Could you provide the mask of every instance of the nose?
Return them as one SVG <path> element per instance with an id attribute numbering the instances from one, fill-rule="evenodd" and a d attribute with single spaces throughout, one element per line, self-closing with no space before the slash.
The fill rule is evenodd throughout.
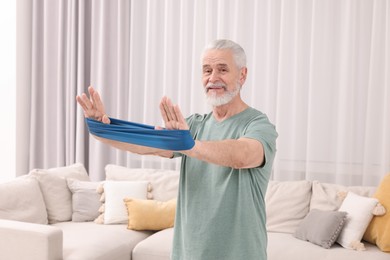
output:
<path id="1" fill-rule="evenodd" d="M 214 83 L 218 81 L 219 77 L 218 72 L 215 70 L 213 70 L 209 77 L 209 80 L 207 81 Z"/>

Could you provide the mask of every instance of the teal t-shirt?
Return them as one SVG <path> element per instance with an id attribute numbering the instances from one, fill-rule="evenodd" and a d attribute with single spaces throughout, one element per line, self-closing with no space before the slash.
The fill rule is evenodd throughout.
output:
<path id="1" fill-rule="evenodd" d="M 216 121 L 211 113 L 206 115 L 195 114 L 187 119 L 193 137 L 197 140 L 213 140 L 236 139 L 243 137 L 259 140 L 263 145 L 265 153 L 265 164 L 259 167 L 248 169 L 236 169 L 216 165 L 182 155 L 180 182 L 176 214 L 172 259 L 178 260 L 264 260 L 268 257 L 266 253 L 267 243 L 265 204 L 264 198 L 276 150 L 276 143 L 277 134 L 274 126 L 269 121 L 266 115 L 252 108 L 248 109 L 221 122 Z"/>

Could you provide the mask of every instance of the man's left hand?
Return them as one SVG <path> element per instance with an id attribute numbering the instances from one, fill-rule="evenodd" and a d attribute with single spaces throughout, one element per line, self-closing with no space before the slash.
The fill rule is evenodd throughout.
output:
<path id="1" fill-rule="evenodd" d="M 185 119 L 182 114 L 180 109 L 177 105 L 173 105 L 171 101 L 168 97 L 163 97 L 160 103 L 160 111 L 164 121 L 166 129 L 174 130 L 186 130 L 190 129 Z"/>

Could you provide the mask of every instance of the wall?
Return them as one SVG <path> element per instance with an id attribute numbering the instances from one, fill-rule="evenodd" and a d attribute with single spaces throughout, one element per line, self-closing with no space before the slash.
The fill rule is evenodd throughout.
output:
<path id="1" fill-rule="evenodd" d="M 1 96 L 0 109 L 1 113 L 0 122 L 0 163 L 1 167 L 0 176 L 0 182 L 14 178 L 15 174 L 15 137 L 16 125 L 15 121 L 16 113 L 16 66 L 15 62 L 16 52 L 16 1 L 0 1 L 0 30 L 2 34 L 0 44 L 0 84 Z"/>

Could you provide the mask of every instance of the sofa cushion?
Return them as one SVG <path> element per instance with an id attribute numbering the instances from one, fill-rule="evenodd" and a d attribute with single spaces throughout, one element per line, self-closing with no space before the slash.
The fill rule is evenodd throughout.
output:
<path id="1" fill-rule="evenodd" d="M 149 236 L 153 232 L 145 231 L 138 231 L 128 230 L 125 225 L 100 225 L 93 222 L 62 222 L 54 224 L 54 226 L 59 227 L 63 232 L 63 259 L 76 260 L 108 260 L 127 260 L 131 259 L 131 253 L 135 245 Z"/>
<path id="2" fill-rule="evenodd" d="M 308 214 L 300 224 L 294 235 L 296 238 L 310 242 L 328 249 L 332 246 L 338 237 L 344 225 L 346 218 L 347 212 L 331 211 L 324 211 L 313 209 Z"/>
<path id="3" fill-rule="evenodd" d="M 124 200 L 126 197 L 130 197 L 138 199 L 147 199 L 149 181 L 107 181 L 104 184 L 105 203 L 104 220 L 104 224 L 124 224 L 128 222 L 128 215 L 126 207 Z"/>
<path id="4" fill-rule="evenodd" d="M 294 260 L 311 260 L 315 259 L 328 260 L 342 259 L 343 260 L 374 260 L 388 260 L 390 255 L 380 251 L 375 245 L 367 244 L 366 251 L 363 252 L 351 250 L 347 250 L 336 243 L 329 250 L 308 242 L 300 240 L 287 233 L 268 232 L 268 237 L 267 254 L 269 260 L 279 260 L 283 259 Z M 174 232 L 172 227 L 155 233 L 139 243 L 134 247 L 132 255 L 132 260 L 169 260 L 172 249 L 173 234 Z"/>
<path id="5" fill-rule="evenodd" d="M 179 171 L 158 169 L 150 169 L 128 168 L 121 166 L 109 164 L 105 168 L 106 180 L 129 181 L 146 181 L 150 182 L 153 188 L 152 192 L 154 200 L 163 201 L 167 201 L 177 197 L 179 181 Z"/>
<path id="6" fill-rule="evenodd" d="M 370 197 L 375 192 L 376 188 L 367 186 L 345 186 L 336 184 L 328 183 L 322 183 L 318 181 L 312 181 L 312 195 L 310 203 L 310 210 L 317 209 L 327 211 L 331 211 L 338 210 L 342 203 L 344 198 L 341 193 L 346 193 L 350 191 L 361 196 Z"/>
<path id="7" fill-rule="evenodd" d="M 173 227 L 175 218 L 176 206 L 176 199 L 174 199 L 164 202 L 153 200 L 143 200 L 131 198 L 125 198 L 125 203 L 127 208 L 128 216 L 128 228 L 135 230 L 151 230 L 156 231 L 168 228 Z"/>
<path id="8" fill-rule="evenodd" d="M 275 181 L 270 181 L 267 190 L 265 197 L 267 220 L 267 231 L 277 232 L 294 233 L 300 223 L 309 211 L 309 206 L 311 194 L 311 181 L 285 181 L 281 182 Z"/>
<path id="9" fill-rule="evenodd" d="M 38 182 L 34 178 L 30 178 L 26 176 L 23 176 L 4 183 L 0 183 L 0 219 L 5 219 L 41 224 L 47 224 L 48 221 L 45 203 Z"/>
<path id="10" fill-rule="evenodd" d="M 352 192 L 348 192 L 348 193 L 342 204 L 339 209 L 339 211 L 347 212 L 347 220 L 342 231 L 341 232 L 337 242 L 344 247 L 349 249 L 364 250 L 364 245 L 360 243 L 366 229 L 373 216 L 372 211 L 378 202 L 378 199 L 360 196 Z"/>
<path id="11" fill-rule="evenodd" d="M 171 255 L 173 239 L 173 235 L 174 231 L 172 227 L 158 232 L 150 236 L 136 245 L 133 251 L 132 256 L 132 260 L 169 260 Z"/>
<path id="12" fill-rule="evenodd" d="M 74 179 L 67 179 L 68 187 L 72 193 L 72 221 L 76 222 L 91 221 L 98 217 L 99 213 L 99 209 L 101 205 L 100 198 L 100 194 L 98 194 L 96 190 L 100 182 L 81 181 Z"/>
<path id="13" fill-rule="evenodd" d="M 28 176 L 32 176 L 38 180 L 44 199 L 47 211 L 49 223 L 53 223 L 72 220 L 72 194 L 68 187 L 66 178 L 71 178 L 84 181 L 88 181 L 89 179 L 88 175 L 83 165 L 79 163 L 68 166 L 48 169 L 35 169 L 30 172 Z"/>
<path id="14" fill-rule="evenodd" d="M 329 250 L 309 242 L 297 239 L 290 234 L 272 232 L 268 232 L 268 243 L 267 250 L 268 260 L 341 260 L 389 260 L 389 254 L 384 253 L 378 249 L 375 245 L 369 244 L 366 245 L 366 251 L 347 250 L 336 243 Z"/>
<path id="15" fill-rule="evenodd" d="M 387 212 L 384 216 L 374 216 L 367 229 L 364 236 L 364 240 L 372 243 L 377 245 L 381 250 L 386 252 L 390 252 L 390 174 L 387 174 L 381 182 L 377 190 L 373 196 L 378 199 L 381 204 L 386 208 Z"/>

